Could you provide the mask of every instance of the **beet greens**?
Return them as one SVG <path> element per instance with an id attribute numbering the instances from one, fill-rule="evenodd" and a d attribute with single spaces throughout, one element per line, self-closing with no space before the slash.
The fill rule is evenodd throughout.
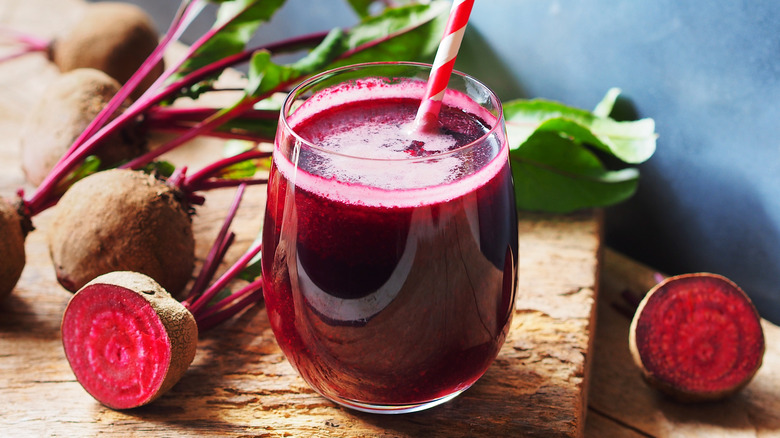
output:
<path id="1" fill-rule="evenodd" d="M 181 61 L 168 67 L 156 82 L 115 119 L 109 119 L 138 86 L 141 80 L 159 63 L 164 53 L 204 5 L 203 1 L 189 1 L 185 0 L 157 48 L 84 131 L 34 193 L 24 201 L 26 209 L 34 215 L 56 202 L 61 182 L 90 156 L 98 145 L 114 132 L 150 113 L 150 126 L 160 130 L 170 130 L 181 134 L 151 153 L 125 163 L 122 167 L 139 168 L 166 152 L 198 136 L 213 132 L 219 137 L 252 138 L 267 142 L 275 130 L 275 119 L 265 110 L 254 110 L 255 104 L 287 89 L 299 80 L 334 66 L 368 60 L 417 59 L 429 56 L 437 43 L 447 8 L 446 2 L 437 1 L 426 5 L 416 4 L 384 10 L 381 14 L 365 18 L 349 30 L 340 29 L 297 37 L 253 48 L 245 47 L 256 28 L 269 19 L 284 2 L 279 0 L 272 2 L 231 0 L 221 2 L 215 25 L 191 46 Z M 249 75 L 243 97 L 225 108 L 168 109 L 168 105 L 181 97 L 197 98 L 203 93 L 220 91 L 213 86 L 215 78 L 225 69 L 249 62 Z M 308 55 L 289 65 L 277 65 L 272 60 L 273 55 L 308 49 Z M 177 122 L 166 127 L 162 120 Z M 245 129 L 250 123 L 258 126 L 249 130 Z M 185 129 L 181 122 L 186 119 L 188 123 Z M 194 114 L 203 118 L 193 120 Z"/>
<path id="2" fill-rule="evenodd" d="M 218 1 L 219 7 L 214 26 L 190 46 L 181 60 L 168 66 L 155 82 L 141 93 L 137 93 L 143 80 L 160 65 L 163 55 L 206 4 L 206 0 L 183 0 L 167 31 L 150 55 L 76 139 L 36 189 L 30 195 L 18 190 L 19 201 L 12 202 L 19 217 L 7 221 L 1 229 L 20 228 L 25 235 L 31 228 L 31 218 L 55 204 L 66 190 L 78 180 L 103 169 L 94 152 L 109 138 L 130 126 L 145 132 L 151 130 L 173 132 L 177 134 L 171 141 L 118 166 L 122 168 L 137 169 L 160 166 L 153 162 L 161 155 L 198 136 L 205 135 L 267 142 L 273 139 L 279 106 L 262 103 L 277 93 L 283 93 L 300 80 L 337 65 L 362 61 L 425 59 L 434 53 L 446 19 L 449 3 L 440 1 L 386 8 L 374 16 L 364 16 L 354 27 L 299 36 L 254 47 L 247 47 L 248 42 L 258 27 L 270 19 L 285 1 L 235 0 Z M 215 81 L 223 71 L 244 64 L 250 64 L 247 82 L 241 98 L 224 108 L 180 108 L 171 105 L 181 98 L 198 99 L 202 94 L 222 91 Z M 306 55 L 292 64 L 282 65 L 273 62 L 274 55 L 303 51 Z M 15 39 L 26 45 L 25 53 L 40 48 L 42 41 L 16 34 Z M 139 95 L 122 113 L 116 114 L 129 97 Z M 223 182 L 208 183 L 216 186 L 233 185 L 241 181 Z M 14 259 L 24 259 L 24 252 L 6 255 Z"/>

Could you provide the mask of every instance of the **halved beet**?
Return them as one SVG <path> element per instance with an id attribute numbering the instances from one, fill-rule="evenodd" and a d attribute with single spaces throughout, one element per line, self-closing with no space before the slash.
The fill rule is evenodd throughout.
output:
<path id="1" fill-rule="evenodd" d="M 195 355 L 198 333 L 195 319 L 188 310 L 148 276 L 132 272 L 113 272 L 101 276 L 88 283 L 72 297 L 63 315 L 62 338 L 66 357 L 77 379 L 88 393 L 104 405 L 114 409 L 126 409 L 148 404 L 171 388 L 187 370 Z"/>
<path id="2" fill-rule="evenodd" d="M 729 396 L 743 387 L 752 379 L 761 365 L 765 348 L 764 338 L 759 315 L 749 298 L 736 284 L 722 276 L 709 273 L 692 273 L 667 278 L 652 288 L 639 305 L 631 324 L 629 344 L 634 360 L 649 383 L 680 401 L 697 401 L 716 400 Z"/>

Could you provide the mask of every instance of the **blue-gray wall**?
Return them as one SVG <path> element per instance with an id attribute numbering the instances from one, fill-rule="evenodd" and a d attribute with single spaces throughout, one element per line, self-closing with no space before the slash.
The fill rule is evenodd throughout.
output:
<path id="1" fill-rule="evenodd" d="M 765 317 L 780 322 L 780 3 L 775 0 L 644 1 L 632 0 L 614 1 L 594 0 L 570 1 L 484 0 L 475 7 L 472 25 L 487 47 L 491 48 L 504 78 L 493 74 L 494 69 L 480 65 L 476 55 L 463 68 L 473 67 L 506 98 L 521 96 L 550 98 L 591 109 L 609 87 L 621 87 L 627 100 L 625 115 L 655 118 L 659 135 L 657 154 L 641 167 L 640 191 L 630 201 L 607 210 L 606 238 L 609 245 L 669 273 L 709 271 L 726 275 L 745 289 Z"/>
<path id="2" fill-rule="evenodd" d="M 457 67 L 482 79 L 505 100 L 523 97 L 545 97 L 590 110 L 611 86 L 624 89 L 616 118 L 652 117 L 656 120 L 659 136 L 656 155 L 640 167 L 642 176 L 639 191 L 632 200 L 606 210 L 606 242 L 618 250 L 669 273 L 709 271 L 726 275 L 743 287 L 765 317 L 780 323 L 780 144 L 780 2 L 773 0 L 725 0 L 693 1 L 661 0 L 478 0 L 475 7 Z M 258 34 L 257 41 L 274 41 L 280 38 L 353 23 L 355 18 L 343 0 L 289 0 L 283 10 Z M 154 13 L 162 31 L 179 2 L 175 0 L 132 0 Z"/>

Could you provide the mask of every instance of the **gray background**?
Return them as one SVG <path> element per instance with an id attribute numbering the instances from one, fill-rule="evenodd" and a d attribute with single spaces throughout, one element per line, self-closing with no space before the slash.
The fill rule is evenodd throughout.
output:
<path id="1" fill-rule="evenodd" d="M 617 118 L 653 117 L 659 134 L 657 154 L 642 166 L 639 192 L 631 200 L 606 210 L 606 237 L 608 245 L 670 274 L 701 271 L 717 272 L 733 279 L 752 297 L 763 316 L 780 323 L 780 122 L 780 2 L 773 0 L 643 1 L 635 0 L 477 0 L 456 68 L 481 78 L 505 100 L 524 97 L 545 97 L 590 110 L 610 87 L 621 87 L 624 93 L 615 114 Z M 289 0 L 282 10 L 257 34 L 258 43 L 354 23 L 356 18 L 343 0 Z M 153 14 L 163 32 L 178 4 L 178 0 L 132 0 Z M 184 38 L 187 43 L 210 23 L 200 19 Z"/>

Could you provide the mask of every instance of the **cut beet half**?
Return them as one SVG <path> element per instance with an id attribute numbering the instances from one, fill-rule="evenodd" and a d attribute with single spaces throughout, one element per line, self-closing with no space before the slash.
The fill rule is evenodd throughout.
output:
<path id="1" fill-rule="evenodd" d="M 738 286 L 726 278 L 715 274 L 697 273 L 667 278 L 650 290 L 639 306 L 631 324 L 629 344 L 634 360 L 640 367 L 646 380 L 653 386 L 681 401 L 701 401 L 721 399 L 744 387 L 753 377 L 761 365 L 765 348 L 764 338 L 759 315 L 749 298 Z"/>
<path id="2" fill-rule="evenodd" d="M 115 409 L 128 409 L 149 403 L 172 387 L 182 376 L 194 358 L 197 342 L 197 326 L 190 312 L 150 278 L 144 275 L 130 272 L 113 272 L 99 277 L 86 285 L 72 297 L 63 315 L 62 336 L 65 354 L 77 379 L 89 394 L 108 407 Z"/>

